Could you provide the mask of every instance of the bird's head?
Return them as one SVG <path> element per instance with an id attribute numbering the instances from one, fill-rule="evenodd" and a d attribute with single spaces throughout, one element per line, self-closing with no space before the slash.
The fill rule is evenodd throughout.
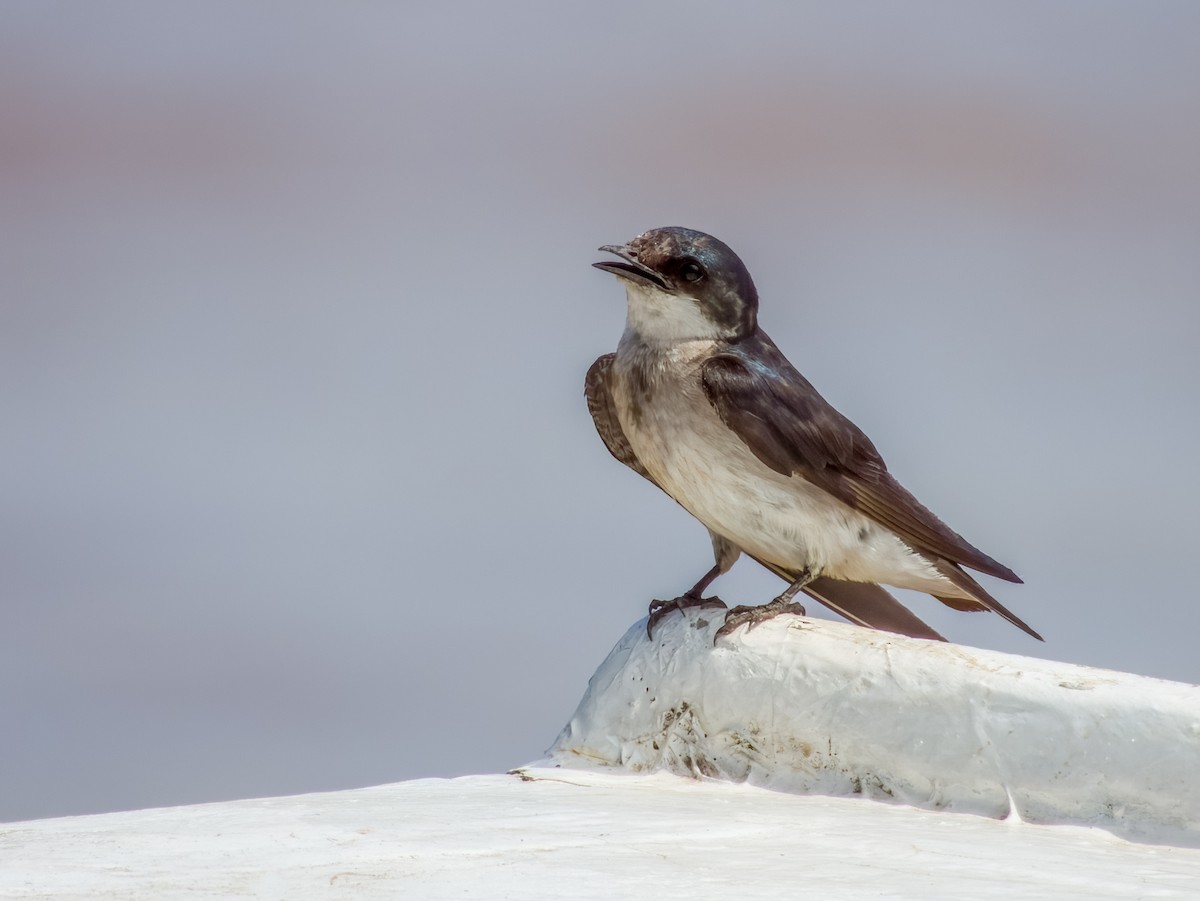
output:
<path id="1" fill-rule="evenodd" d="M 728 246 L 708 234 L 680 227 L 666 227 L 649 230 L 623 245 L 606 245 L 599 249 L 616 255 L 620 260 L 596 262 L 593 266 L 618 276 L 625 284 L 628 302 L 628 326 L 649 342 L 666 343 L 700 339 L 737 340 L 754 332 L 757 324 L 757 292 L 746 266 Z"/>

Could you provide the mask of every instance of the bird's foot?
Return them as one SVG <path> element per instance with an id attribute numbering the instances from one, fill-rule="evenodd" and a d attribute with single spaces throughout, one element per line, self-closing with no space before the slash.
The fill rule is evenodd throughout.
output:
<path id="1" fill-rule="evenodd" d="M 747 625 L 749 630 L 766 621 L 782 614 L 806 615 L 805 609 L 801 604 L 780 596 L 766 604 L 757 606 L 738 606 L 728 611 L 724 624 L 715 632 L 713 640 L 714 646 L 721 637 L 729 634 L 742 625 Z"/>
<path id="2" fill-rule="evenodd" d="M 653 629 L 661 620 L 672 612 L 698 607 L 718 607 L 723 609 L 727 606 L 720 598 L 715 596 L 704 598 L 697 595 L 686 594 L 671 600 L 653 600 L 649 606 L 649 615 L 646 628 L 648 638 L 652 638 Z"/>

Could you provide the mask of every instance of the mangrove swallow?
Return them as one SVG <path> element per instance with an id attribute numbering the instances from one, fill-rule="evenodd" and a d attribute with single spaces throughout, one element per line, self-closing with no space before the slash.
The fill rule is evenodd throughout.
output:
<path id="1" fill-rule="evenodd" d="M 770 604 L 731 609 L 714 640 L 743 624 L 751 626 L 783 612 L 805 612 L 793 599 L 801 591 L 858 625 L 929 639 L 943 639 L 879 585 L 927 592 L 956 610 L 992 610 L 1040 641 L 1042 637 L 990 595 L 963 567 L 1016 583 L 1017 575 L 951 530 L 895 480 L 869 438 L 821 397 L 757 324 L 758 294 L 744 263 L 727 245 L 709 235 L 682 227 L 652 229 L 625 244 L 600 247 L 617 258 L 592 265 L 620 278 L 627 295 L 627 321 L 616 352 L 599 357 L 587 372 L 586 400 L 600 436 L 617 459 L 658 486 L 709 529 L 716 564 L 679 599 L 653 602 L 647 629 L 673 609 L 721 601 L 702 597 L 709 585 L 745 553 L 789 583 Z"/>

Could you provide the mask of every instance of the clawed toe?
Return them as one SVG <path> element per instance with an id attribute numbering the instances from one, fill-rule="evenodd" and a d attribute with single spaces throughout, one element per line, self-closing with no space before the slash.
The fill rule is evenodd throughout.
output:
<path id="1" fill-rule="evenodd" d="M 725 623 L 715 632 L 713 640 L 714 646 L 721 637 L 729 634 L 744 624 L 750 629 L 781 614 L 806 615 L 806 610 L 801 604 L 778 598 L 762 606 L 738 606 L 730 610 L 726 616 Z"/>
<path id="2" fill-rule="evenodd" d="M 681 612 L 687 609 L 698 607 L 716 607 L 723 608 L 727 606 L 721 599 L 715 596 L 704 598 L 693 596 L 684 595 L 670 600 L 653 600 L 649 606 L 649 615 L 646 629 L 648 638 L 652 638 L 653 629 L 663 618 L 675 611 Z"/>

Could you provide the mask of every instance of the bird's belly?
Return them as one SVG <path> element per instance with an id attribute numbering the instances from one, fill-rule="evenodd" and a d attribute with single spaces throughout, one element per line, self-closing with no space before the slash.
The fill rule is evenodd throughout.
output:
<path id="1" fill-rule="evenodd" d="M 890 532 L 799 476 L 785 477 L 764 465 L 720 420 L 707 402 L 683 414 L 674 406 L 668 419 L 659 417 L 632 424 L 626 432 L 637 455 L 661 486 L 699 521 L 756 558 L 796 571 L 806 568 L 829 577 L 852 581 L 879 582 L 926 591 L 945 590 L 949 583 L 933 567 Z"/>

